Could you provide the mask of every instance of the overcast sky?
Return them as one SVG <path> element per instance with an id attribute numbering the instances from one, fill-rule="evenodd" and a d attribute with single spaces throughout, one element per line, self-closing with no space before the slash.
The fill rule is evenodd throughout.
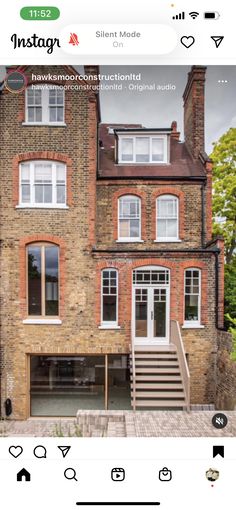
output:
<path id="1" fill-rule="evenodd" d="M 126 73 L 142 74 L 142 80 L 136 84 L 158 84 L 163 85 L 170 84 L 175 85 L 176 89 L 171 91 L 148 91 L 142 92 L 128 90 L 128 82 L 123 83 L 123 91 L 100 91 L 102 122 L 111 123 L 139 123 L 147 127 L 170 127 L 172 121 L 176 119 L 183 140 L 183 104 L 182 95 L 185 87 L 190 66 L 101 66 L 100 72 L 104 74 L 115 73 L 128 74 Z M 208 66 L 206 77 L 205 121 L 206 145 L 206 152 L 210 153 L 212 149 L 212 143 L 231 127 L 236 127 L 236 66 Z M 4 68 L 0 65 L 0 77 L 4 76 Z M 218 80 L 227 80 L 227 83 L 218 83 Z M 80 72 L 82 66 L 76 66 Z"/>
<path id="2" fill-rule="evenodd" d="M 131 91 L 127 88 L 121 91 L 101 91 L 101 110 L 103 122 L 140 123 L 147 127 L 170 127 L 172 121 L 176 119 L 183 140 L 183 104 L 182 95 L 185 87 L 190 66 L 153 66 L 105 67 L 101 66 L 101 72 L 107 73 L 113 71 L 124 73 L 131 72 L 137 74 L 142 72 L 142 81 L 138 83 L 174 84 L 177 88 L 173 91 L 151 91 L 141 92 Z M 236 66 L 211 66 L 207 67 L 206 82 L 205 116 L 206 150 L 209 154 L 212 149 L 212 143 L 231 127 L 236 127 Z M 228 80 L 228 83 L 218 83 L 218 80 Z"/>

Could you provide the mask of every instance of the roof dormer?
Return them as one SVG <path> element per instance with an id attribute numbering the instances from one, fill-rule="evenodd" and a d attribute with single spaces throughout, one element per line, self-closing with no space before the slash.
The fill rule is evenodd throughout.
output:
<path id="1" fill-rule="evenodd" d="M 115 129 L 114 132 L 116 136 L 117 144 L 117 163 L 124 165 L 131 164 L 146 165 L 169 164 L 169 141 L 171 129 L 146 129 L 142 128 L 140 129 Z"/>

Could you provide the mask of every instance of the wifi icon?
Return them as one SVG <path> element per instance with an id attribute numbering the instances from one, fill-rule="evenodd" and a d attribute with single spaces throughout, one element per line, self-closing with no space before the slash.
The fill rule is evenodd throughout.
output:
<path id="1" fill-rule="evenodd" d="M 198 17 L 199 13 L 194 11 L 192 12 L 190 12 L 189 15 L 190 15 L 192 19 L 196 19 Z"/>

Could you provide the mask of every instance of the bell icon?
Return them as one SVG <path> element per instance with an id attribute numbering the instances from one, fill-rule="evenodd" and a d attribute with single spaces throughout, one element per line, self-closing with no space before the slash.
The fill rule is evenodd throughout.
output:
<path id="1" fill-rule="evenodd" d="M 78 46 L 79 44 L 78 35 L 74 33 L 70 33 L 70 37 L 69 44 L 72 44 L 74 46 Z"/>

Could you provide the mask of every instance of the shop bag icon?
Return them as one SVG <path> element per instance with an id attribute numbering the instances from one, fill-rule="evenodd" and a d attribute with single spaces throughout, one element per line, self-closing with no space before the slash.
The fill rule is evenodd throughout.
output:
<path id="1" fill-rule="evenodd" d="M 159 480 L 162 481 L 171 481 L 172 477 L 172 472 L 167 467 L 163 467 L 163 469 L 159 471 Z"/>

